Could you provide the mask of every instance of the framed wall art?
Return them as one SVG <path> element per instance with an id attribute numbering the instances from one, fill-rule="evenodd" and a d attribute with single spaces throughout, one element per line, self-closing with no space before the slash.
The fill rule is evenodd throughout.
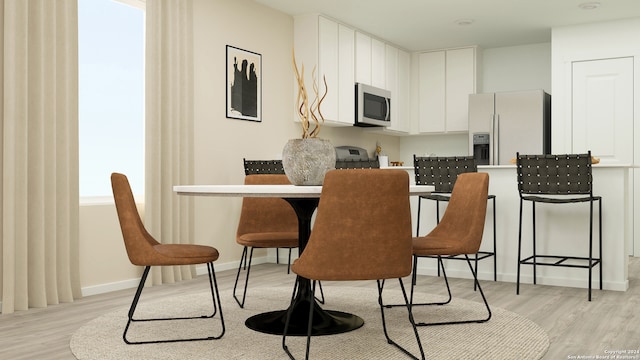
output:
<path id="1" fill-rule="evenodd" d="M 230 118 L 260 122 L 262 117 L 261 114 L 261 88 L 262 78 L 261 55 L 257 53 L 226 45 L 226 64 L 227 68 L 226 77 L 226 117 Z"/>

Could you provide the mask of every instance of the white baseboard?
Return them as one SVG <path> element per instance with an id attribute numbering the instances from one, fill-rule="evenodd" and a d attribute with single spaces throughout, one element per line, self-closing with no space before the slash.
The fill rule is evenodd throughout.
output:
<path id="1" fill-rule="evenodd" d="M 102 294 L 126 289 L 135 288 L 139 285 L 140 278 L 136 278 L 116 282 L 84 287 L 81 289 L 83 297 Z M 215 272 L 238 269 L 239 261 L 231 261 L 233 262 L 221 263 L 214 263 Z M 252 264 L 260 264 L 270 262 L 275 262 L 275 258 L 270 259 L 266 256 L 262 257 L 254 257 L 252 260 Z M 207 274 L 207 268 L 205 264 L 196 266 L 196 275 L 198 276 Z"/>

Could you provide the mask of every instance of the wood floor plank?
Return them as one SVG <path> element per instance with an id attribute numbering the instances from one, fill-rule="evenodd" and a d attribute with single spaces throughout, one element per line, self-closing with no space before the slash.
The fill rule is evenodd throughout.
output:
<path id="1" fill-rule="evenodd" d="M 490 305 L 503 308 L 525 316 L 546 330 L 550 338 L 550 348 L 544 360 L 566 359 L 571 355 L 593 356 L 606 355 L 606 351 L 619 350 L 640 350 L 640 258 L 629 258 L 629 290 L 625 292 L 593 290 L 593 301 L 588 302 L 586 289 L 568 288 L 527 284 L 521 285 L 521 295 L 515 295 L 515 283 L 483 281 L 482 285 Z M 129 306 L 135 289 L 130 289 L 86 297 L 71 303 L 56 305 L 45 308 L 0 315 L 0 359 L 50 359 L 71 360 L 75 358 L 69 349 L 69 338 L 77 329 L 92 319 L 117 308 Z M 250 285 L 247 301 L 251 301 L 251 286 L 293 286 L 294 274 L 286 274 L 286 265 L 262 264 L 252 268 Z M 141 301 L 168 296 L 199 292 L 206 287 L 206 276 L 194 280 L 175 284 L 156 286 L 146 289 Z M 481 301 L 470 280 L 466 279 L 450 279 L 453 296 L 475 301 Z M 428 288 L 430 292 L 444 291 L 441 279 L 420 275 L 418 286 Z M 221 291 L 232 289 L 236 270 L 217 273 Z M 323 287 L 329 290 L 336 286 L 371 286 L 361 282 L 326 282 Z M 397 282 L 388 282 L 388 287 L 398 287 Z"/>

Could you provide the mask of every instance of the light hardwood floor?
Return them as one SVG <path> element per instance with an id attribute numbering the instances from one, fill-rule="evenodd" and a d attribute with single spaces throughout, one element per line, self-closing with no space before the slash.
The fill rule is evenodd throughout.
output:
<path id="1" fill-rule="evenodd" d="M 629 274 L 630 286 L 627 292 L 593 290 L 593 302 L 588 302 L 586 289 L 567 288 L 526 284 L 521 287 L 521 295 L 515 295 L 515 284 L 502 282 L 482 281 L 483 288 L 491 305 L 509 310 L 529 318 L 547 331 L 550 339 L 550 348 L 544 359 L 568 359 L 572 356 L 606 356 L 608 351 L 640 351 L 640 258 L 630 258 Z M 90 296 L 68 304 L 64 304 L 10 314 L 0 315 L 0 359 L 75 359 L 69 349 L 69 340 L 74 331 L 87 322 L 116 308 L 129 306 L 135 289 L 130 289 L 106 294 Z M 283 286 L 292 285 L 293 275 L 286 275 L 285 265 L 263 264 L 252 268 L 251 284 L 265 286 Z M 205 276 L 197 279 L 177 284 L 158 286 L 145 289 L 142 301 L 171 295 L 202 291 L 205 286 Z M 481 301 L 473 289 L 471 279 L 450 279 L 454 296 L 476 301 Z M 218 272 L 220 291 L 232 289 L 235 271 Z M 437 292 L 441 290 L 439 279 L 427 276 L 420 276 L 420 285 Z M 369 286 L 358 283 L 331 283 L 323 286 Z M 398 282 L 388 282 L 391 287 Z"/>

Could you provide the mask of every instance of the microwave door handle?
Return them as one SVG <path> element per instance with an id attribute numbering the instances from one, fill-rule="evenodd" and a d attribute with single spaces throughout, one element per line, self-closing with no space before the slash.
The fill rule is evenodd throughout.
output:
<path id="1" fill-rule="evenodd" d="M 385 119 L 386 121 L 390 121 L 390 100 L 389 98 L 385 98 L 386 106 L 386 114 Z"/>

